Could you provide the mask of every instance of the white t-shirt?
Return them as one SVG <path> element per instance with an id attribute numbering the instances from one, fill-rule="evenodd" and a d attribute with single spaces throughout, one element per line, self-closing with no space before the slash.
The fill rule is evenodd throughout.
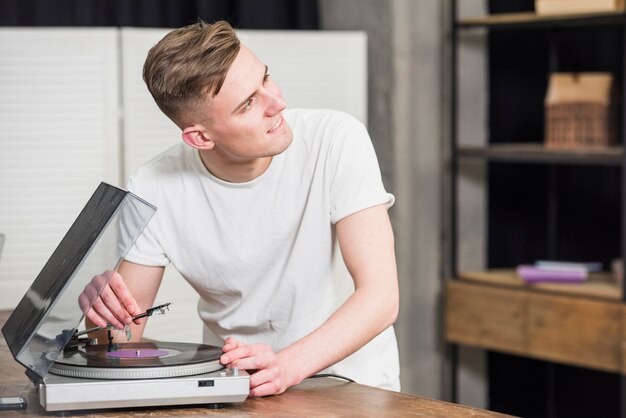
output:
<path id="1" fill-rule="evenodd" d="M 153 266 L 173 265 L 200 295 L 198 312 L 205 325 L 204 342 L 220 346 L 224 338 L 232 336 L 248 343 L 265 342 L 278 351 L 316 329 L 341 305 L 354 289 L 353 282 L 343 264 L 336 242 L 334 223 L 351 214 L 376 205 L 392 206 L 395 197 L 384 190 L 374 149 L 365 127 L 353 117 L 341 112 L 322 110 L 285 110 L 284 115 L 293 132 L 293 141 L 285 151 L 273 158 L 267 170 L 260 177 L 245 183 L 229 183 L 215 177 L 203 165 L 197 150 L 182 143 L 169 149 L 139 169 L 129 180 L 129 190 L 156 206 L 157 212 L 126 258 L 131 262 Z M 325 371 L 344 375 L 364 384 L 399 390 L 399 371 L 397 345 L 394 330 L 390 327 L 357 352 Z"/>

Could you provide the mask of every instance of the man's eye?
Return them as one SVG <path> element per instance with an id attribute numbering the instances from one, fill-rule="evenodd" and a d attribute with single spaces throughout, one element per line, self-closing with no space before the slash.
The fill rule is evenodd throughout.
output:
<path id="1" fill-rule="evenodd" d="M 247 111 L 251 108 L 254 101 L 254 98 L 251 98 L 247 101 L 246 101 L 242 108 L 242 112 L 246 112 Z"/>
<path id="2" fill-rule="evenodd" d="M 263 81 L 265 82 L 270 78 L 270 74 L 268 73 L 266 74 L 265 75 Z"/>

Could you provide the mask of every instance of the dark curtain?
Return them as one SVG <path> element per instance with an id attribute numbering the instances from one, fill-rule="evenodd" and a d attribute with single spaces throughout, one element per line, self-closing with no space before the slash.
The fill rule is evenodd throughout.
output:
<path id="1" fill-rule="evenodd" d="M 101 26 L 168 27 L 181 27 L 201 19 L 209 23 L 218 20 L 227 20 L 235 27 L 241 29 L 318 29 L 319 25 L 317 0 L 0 0 L 0 26 Z"/>

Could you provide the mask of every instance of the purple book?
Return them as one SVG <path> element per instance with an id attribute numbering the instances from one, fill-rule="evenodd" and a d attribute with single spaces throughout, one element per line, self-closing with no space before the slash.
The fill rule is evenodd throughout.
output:
<path id="1" fill-rule="evenodd" d="M 521 265 L 517 267 L 517 273 L 525 282 L 532 283 L 544 282 L 563 283 L 579 283 L 584 281 L 587 279 L 588 273 L 584 270 L 574 270 L 570 271 L 564 270 L 552 270 L 544 268 L 540 268 L 530 265 Z"/>

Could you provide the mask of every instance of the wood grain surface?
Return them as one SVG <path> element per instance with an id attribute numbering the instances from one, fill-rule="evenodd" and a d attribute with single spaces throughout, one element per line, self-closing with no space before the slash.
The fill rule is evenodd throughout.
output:
<path id="1" fill-rule="evenodd" d="M 465 280 L 485 284 L 491 284 L 499 286 L 513 287 L 542 292 L 572 296 L 581 296 L 587 298 L 596 298 L 617 301 L 618 303 L 621 299 L 621 286 L 611 274 L 606 272 L 592 273 L 586 281 L 579 283 L 526 283 L 519 277 L 514 269 L 492 269 L 487 271 L 465 272 L 459 272 L 459 278 Z"/>
<path id="2" fill-rule="evenodd" d="M 280 395 L 261 398 L 249 398 L 241 404 L 231 404 L 219 409 L 205 406 L 142 408 L 119 410 L 80 411 L 61 413 L 46 413 L 39 404 L 37 391 L 24 374 L 24 368 L 13 359 L 3 338 L 0 342 L 0 396 L 10 396 L 21 395 L 26 397 L 29 408 L 19 411 L 0 411 L 0 417 L 15 417 L 70 416 L 95 418 L 100 417 L 179 417 L 202 416 L 255 417 L 443 417 L 449 418 L 462 417 L 494 418 L 506 416 L 497 413 L 459 405 L 347 382 L 343 380 L 328 377 L 308 379 Z M 0 325 L 4 323 L 10 314 L 5 311 L 0 311 Z"/>
<path id="3" fill-rule="evenodd" d="M 500 286 L 490 282 L 481 283 L 467 280 L 454 280 L 447 283 L 446 292 L 446 306 L 445 335 L 448 342 L 480 347 L 524 356 L 613 372 L 624 372 L 622 357 L 626 358 L 626 339 L 624 331 L 626 315 L 624 305 L 616 301 L 571 294 L 557 294 L 530 287 L 516 286 Z"/>
<path id="4" fill-rule="evenodd" d="M 78 411 L 62 413 L 46 413 L 39 404 L 37 391 L 25 376 L 23 367 L 14 361 L 3 338 L 0 341 L 0 396 L 10 396 L 21 395 L 27 398 L 28 406 L 26 410 L 0 412 L 0 417 L 56 417 L 60 416 L 69 417 L 180 417 L 203 416 L 252 417 L 380 417 L 444 417 L 448 418 L 463 417 L 492 418 L 506 416 L 493 412 L 415 396 L 348 382 L 333 378 L 316 378 L 308 379 L 280 395 L 260 398 L 250 398 L 240 404 L 232 404 L 225 407 L 216 409 L 204 406 L 143 408 L 120 410 Z M 4 323 L 10 313 L 0 310 L 0 324 Z"/>

